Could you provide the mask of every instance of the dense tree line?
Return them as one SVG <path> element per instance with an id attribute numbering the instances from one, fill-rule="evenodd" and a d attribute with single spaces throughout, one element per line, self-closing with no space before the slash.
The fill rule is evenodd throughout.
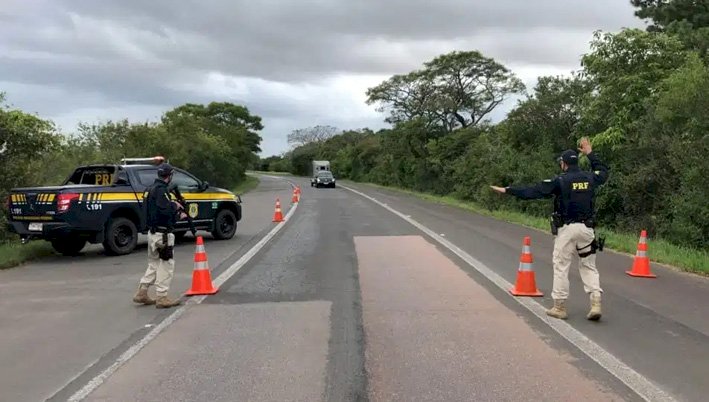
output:
<path id="1" fill-rule="evenodd" d="M 174 165 L 185 169 L 216 186 L 232 188 L 239 184 L 245 176 L 245 171 L 258 161 L 261 139 L 257 132 L 263 129 L 261 118 L 250 113 L 247 108 L 229 103 L 213 103 L 207 105 L 185 104 L 165 113 L 158 123 L 131 123 L 126 120 L 93 125 L 81 124 L 77 133 L 69 134 L 59 132 L 51 121 L 5 106 L 0 109 L 0 197 L 5 200 L 12 187 L 54 185 L 61 184 L 76 166 L 93 163 L 119 163 L 121 158 L 127 157 L 166 156 Z M 5 227 L 6 209 L 0 208 L 0 241 L 9 237 Z M 4 104 L 3 97 L 0 93 L 0 104 Z"/>
<path id="2" fill-rule="evenodd" d="M 500 197 L 489 191 L 488 184 L 515 184 L 535 182 L 560 172 L 554 157 L 567 148 L 576 149 L 579 137 L 590 136 L 595 150 L 611 167 L 611 179 L 600 191 L 597 204 L 601 226 L 635 234 L 642 229 L 682 245 L 706 249 L 709 245 L 709 189 L 704 174 L 709 171 L 709 60 L 706 49 L 709 42 L 709 12 L 704 2 L 685 1 L 632 0 L 638 17 L 652 20 L 647 30 L 625 29 L 615 34 L 596 32 L 588 53 L 582 57 L 580 69 L 569 76 L 543 76 L 501 123 L 493 124 L 484 118 L 505 99 L 525 89 L 508 68 L 476 51 L 446 53 L 424 64 L 420 70 L 394 76 L 367 91 L 368 103 L 377 104 L 393 127 L 375 132 L 368 129 L 348 130 L 325 139 L 304 143 L 286 153 L 259 160 L 258 169 L 307 174 L 311 159 L 330 159 L 335 176 L 472 200 L 490 208 L 509 208 L 546 216 L 551 210 L 551 202 L 519 202 L 510 197 Z"/>

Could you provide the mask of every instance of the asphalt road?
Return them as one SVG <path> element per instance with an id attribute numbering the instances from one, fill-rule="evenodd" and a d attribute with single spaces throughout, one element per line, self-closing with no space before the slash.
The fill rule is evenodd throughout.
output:
<path id="1" fill-rule="evenodd" d="M 132 357 L 99 383 L 86 400 L 108 401 L 199 400 L 299 401 L 536 400 L 642 400 L 629 386 L 643 383 L 621 369 L 608 370 L 597 363 L 602 357 L 584 354 L 577 344 L 596 343 L 600 354 L 615 357 L 641 379 L 680 400 L 704 401 L 709 389 L 705 379 L 709 369 L 709 280 L 653 266 L 657 280 L 631 278 L 624 274 L 633 258 L 609 252 L 602 253 L 598 260 L 604 292 L 604 317 L 598 324 L 584 320 L 589 305 L 577 273 L 572 268 L 569 327 L 579 335 L 569 338 L 538 317 L 462 258 L 413 225 L 369 199 L 344 189 L 311 189 L 304 179 L 292 179 L 304 190 L 300 204 L 281 230 L 213 295 L 183 309 L 183 313 Z M 111 259 L 91 253 L 72 259 L 55 259 L 0 273 L 0 400 L 66 400 L 142 339 L 171 313 L 132 305 L 130 299 L 144 267 L 143 254 Z M 546 306 L 550 304 L 552 236 L 369 186 L 350 185 L 416 221 L 464 251 L 509 282 L 514 282 L 524 236 L 531 236 L 537 282 L 545 297 L 526 300 Z M 271 231 L 274 197 L 280 196 L 286 214 L 290 198 L 289 183 L 265 177 L 256 191 L 243 197 L 246 217 L 234 241 L 206 243 L 215 278 Z M 185 266 L 175 280 L 174 289 L 187 289 L 192 269 Z M 178 252 L 178 261 L 190 261 L 194 247 L 189 242 Z"/>

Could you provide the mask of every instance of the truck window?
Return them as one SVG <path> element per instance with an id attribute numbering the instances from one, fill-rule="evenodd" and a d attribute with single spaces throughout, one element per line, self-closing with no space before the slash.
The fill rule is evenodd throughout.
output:
<path id="1" fill-rule="evenodd" d="M 120 169 L 116 175 L 116 179 L 115 184 L 118 185 L 129 185 L 130 183 L 126 170 Z"/>
<path id="2" fill-rule="evenodd" d="M 152 185 L 157 177 L 157 168 L 149 168 L 145 169 L 137 170 L 136 174 L 140 183 L 144 186 L 147 187 Z"/>
<path id="3" fill-rule="evenodd" d="M 180 190 L 197 189 L 199 186 L 199 182 L 190 176 L 182 172 L 175 170 L 173 176 L 171 184 L 178 186 Z M 147 187 L 152 185 L 157 177 L 157 168 L 150 168 L 148 169 L 141 169 L 136 172 L 137 175 L 141 184 Z"/>
<path id="4" fill-rule="evenodd" d="M 184 189 L 197 189 L 199 186 L 199 182 L 195 179 L 179 171 L 175 171 L 173 177 L 171 184 L 178 186 L 181 190 Z"/>
<path id="5" fill-rule="evenodd" d="M 86 185 L 108 186 L 112 184 L 114 179 L 115 167 L 111 166 L 107 166 L 103 167 L 89 167 L 76 169 L 65 184 Z"/>

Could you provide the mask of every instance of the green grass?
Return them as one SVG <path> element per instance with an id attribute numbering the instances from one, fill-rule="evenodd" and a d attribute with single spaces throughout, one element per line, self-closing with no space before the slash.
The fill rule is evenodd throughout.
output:
<path id="1" fill-rule="evenodd" d="M 41 240 L 32 241 L 27 244 L 23 245 L 18 241 L 14 241 L 3 244 L 0 244 L 0 269 L 4 269 L 14 267 L 25 262 L 41 258 L 52 254 L 53 252 L 51 246 L 48 242 Z"/>
<path id="2" fill-rule="evenodd" d="M 253 189 L 257 187 L 260 181 L 257 177 L 249 176 L 247 175 L 243 181 L 233 189 L 233 192 L 239 195 L 244 194 Z"/>
<path id="3" fill-rule="evenodd" d="M 287 172 L 283 172 L 265 171 L 248 171 L 248 173 L 262 174 L 267 175 L 271 175 L 288 176 L 292 175 L 291 173 Z"/>
<path id="4" fill-rule="evenodd" d="M 409 195 L 431 202 L 452 206 L 476 213 L 549 233 L 549 223 L 547 219 L 528 215 L 516 211 L 504 210 L 490 210 L 472 202 L 462 200 L 449 196 L 438 196 L 399 188 L 383 186 L 366 182 L 366 185 L 381 189 L 390 190 Z M 709 254 L 705 251 L 678 246 L 663 239 L 648 239 L 649 247 L 648 254 L 651 261 L 664 264 L 679 270 L 709 276 Z M 635 234 L 621 233 L 600 228 L 598 233 L 606 237 L 605 249 L 609 249 L 618 252 L 634 255 L 636 251 L 640 233 Z"/>

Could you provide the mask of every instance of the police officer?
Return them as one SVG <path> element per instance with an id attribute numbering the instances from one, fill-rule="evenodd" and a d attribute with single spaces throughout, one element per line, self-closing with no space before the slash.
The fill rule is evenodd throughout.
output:
<path id="1" fill-rule="evenodd" d="M 593 200 L 597 187 L 605 183 L 608 177 L 608 167 L 601 162 L 593 152 L 588 138 L 584 137 L 579 144 L 579 150 L 588 157 L 592 166 L 592 172 L 583 171 L 579 168 L 577 152 L 570 149 L 563 152 L 558 159 L 564 174 L 529 187 L 515 186 L 502 187 L 490 186 L 495 191 L 512 195 L 525 200 L 555 197 L 552 231 L 555 235 L 553 258 L 554 274 L 552 296 L 555 305 L 546 311 L 547 315 L 561 319 L 567 319 L 566 301 L 569 293 L 568 275 L 574 253 L 580 257 L 579 269 L 585 292 L 590 295 L 591 310 L 586 317 L 590 320 L 599 320 L 601 316 L 601 295 L 602 291 L 596 266 L 596 252 L 598 244 L 595 238 Z"/>
<path id="2" fill-rule="evenodd" d="M 169 299 L 167 295 L 173 276 L 175 264 L 173 254 L 175 239 L 173 231 L 177 215 L 184 219 L 185 215 L 183 206 L 170 198 L 168 187 L 173 175 L 173 167 L 167 163 L 162 163 L 158 169 L 158 176 L 144 198 L 144 209 L 147 217 L 148 235 L 148 267 L 140 282 L 138 290 L 133 299 L 134 302 L 149 305 L 155 304 L 157 308 L 169 308 L 180 304 L 179 300 L 174 301 Z M 148 295 L 148 289 L 150 285 L 155 285 L 156 289 L 157 300 L 151 299 Z"/>

